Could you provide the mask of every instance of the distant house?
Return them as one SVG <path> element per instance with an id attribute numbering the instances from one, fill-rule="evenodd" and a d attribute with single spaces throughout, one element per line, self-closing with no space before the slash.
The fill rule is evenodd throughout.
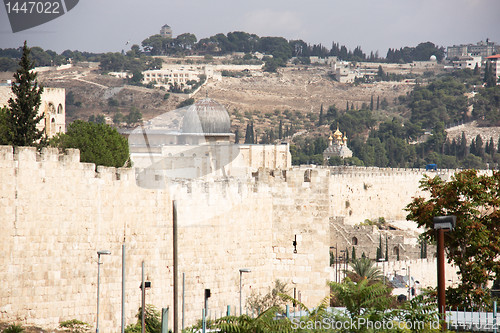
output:
<path id="1" fill-rule="evenodd" d="M 453 61 L 453 68 L 458 69 L 466 69 L 464 68 L 474 69 L 476 66 L 481 67 L 482 60 L 482 56 L 459 56 L 457 61 Z"/>

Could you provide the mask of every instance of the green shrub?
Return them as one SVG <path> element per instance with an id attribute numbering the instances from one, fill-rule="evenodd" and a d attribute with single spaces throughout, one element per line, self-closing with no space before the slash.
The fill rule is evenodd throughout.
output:
<path id="1" fill-rule="evenodd" d="M 19 333 L 24 332 L 24 328 L 20 325 L 15 324 L 11 324 L 9 327 L 2 331 L 5 333 Z"/>
<path id="2" fill-rule="evenodd" d="M 71 332 L 78 333 L 86 332 L 90 329 L 90 325 L 89 324 L 79 320 L 75 319 L 71 319 L 66 321 L 60 322 L 59 326 L 62 328 L 68 329 L 70 333 Z"/>

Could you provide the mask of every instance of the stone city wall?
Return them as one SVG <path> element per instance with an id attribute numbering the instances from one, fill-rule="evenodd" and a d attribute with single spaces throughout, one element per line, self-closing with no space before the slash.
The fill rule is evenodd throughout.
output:
<path id="1" fill-rule="evenodd" d="M 4 285 L 0 290 L 0 320 L 51 328 L 55 328 L 61 321 L 75 318 L 96 325 L 97 250 L 110 250 L 112 255 L 101 255 L 100 277 L 100 327 L 103 332 L 118 331 L 121 321 L 121 247 L 126 244 L 126 324 L 134 323 L 140 300 L 141 263 L 145 261 L 145 276 L 153 285 L 147 292 L 147 302 L 159 308 L 170 307 L 170 323 L 172 323 L 172 198 L 177 201 L 179 228 L 179 273 L 185 272 L 186 325 L 193 324 L 200 317 L 204 299 L 204 288 L 211 289 L 212 296 L 209 300 L 209 310 L 219 314 L 230 304 L 233 311 L 238 308 L 239 292 L 239 268 L 248 268 L 252 271 L 243 275 L 243 299 L 252 292 L 265 293 L 277 278 L 300 290 L 303 302 L 314 306 L 327 294 L 329 225 L 324 206 L 328 206 L 327 185 L 314 175 L 310 183 L 304 184 L 302 172 L 289 171 L 286 178 L 280 173 L 276 176 L 264 171 L 247 180 L 193 181 L 172 181 L 163 191 L 137 187 L 134 169 L 95 168 L 94 164 L 80 163 L 78 150 L 70 150 L 63 156 L 53 149 L 46 149 L 39 156 L 33 148 L 18 148 L 14 154 L 12 147 L 2 146 L 0 150 L 0 245 L 4 254 L 0 260 L 0 278 Z M 298 243 L 296 254 L 292 244 L 296 234 Z"/>
<path id="2" fill-rule="evenodd" d="M 407 213 L 404 209 L 411 201 L 412 197 L 425 195 L 418 186 L 425 175 L 432 177 L 438 175 L 444 180 L 449 180 L 457 170 L 449 170 L 427 171 L 423 169 L 399 169 L 368 167 L 337 167 L 331 169 L 330 186 L 333 211 L 332 216 L 343 216 L 345 223 L 353 225 L 362 222 L 366 219 L 376 220 L 380 217 L 394 221 L 405 221 Z"/>

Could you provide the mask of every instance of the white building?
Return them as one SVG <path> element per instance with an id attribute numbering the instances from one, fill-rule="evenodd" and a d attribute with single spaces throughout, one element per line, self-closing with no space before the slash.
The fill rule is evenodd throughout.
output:
<path id="1" fill-rule="evenodd" d="M 199 81 L 201 75 L 205 75 L 207 79 L 212 79 L 221 80 L 221 73 L 214 71 L 214 66 L 177 65 L 168 65 L 158 70 L 147 70 L 143 72 L 143 83 L 147 84 L 152 82 L 155 86 L 163 86 L 167 88 L 176 85 L 183 88 L 190 88 L 189 81 Z"/>
<path id="2" fill-rule="evenodd" d="M 497 80 L 497 84 L 500 83 L 500 54 L 498 54 L 486 58 L 490 65 L 490 67 Z"/>
<path id="3" fill-rule="evenodd" d="M 481 67 L 482 57 L 480 56 L 473 56 L 467 55 L 469 56 L 460 56 L 457 61 L 453 61 L 453 68 L 458 69 L 464 69 L 466 68 L 473 69 L 477 66 L 476 65 L 480 68 Z"/>

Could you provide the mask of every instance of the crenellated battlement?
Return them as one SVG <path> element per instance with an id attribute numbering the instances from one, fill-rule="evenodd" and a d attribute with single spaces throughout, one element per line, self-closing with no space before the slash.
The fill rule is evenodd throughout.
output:
<path id="1" fill-rule="evenodd" d="M 61 170 L 80 170 L 85 177 L 102 179 L 108 181 L 135 181 L 134 169 L 130 168 L 119 168 L 100 166 L 90 163 L 80 162 L 80 151 L 77 149 L 66 149 L 63 153 L 57 148 L 51 148 L 47 147 L 43 148 L 41 152 L 38 152 L 35 147 L 16 147 L 15 149 L 11 146 L 0 146 L 0 168 L 42 169 Z"/>

